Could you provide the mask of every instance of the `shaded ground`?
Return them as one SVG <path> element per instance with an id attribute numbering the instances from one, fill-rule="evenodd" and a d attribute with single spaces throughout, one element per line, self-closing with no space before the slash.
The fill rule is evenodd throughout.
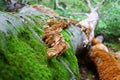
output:
<path id="1" fill-rule="evenodd" d="M 81 79 L 82 80 L 98 80 L 98 79 L 97 75 L 92 72 L 92 71 L 87 68 L 87 66 L 83 65 L 80 67 Z"/>

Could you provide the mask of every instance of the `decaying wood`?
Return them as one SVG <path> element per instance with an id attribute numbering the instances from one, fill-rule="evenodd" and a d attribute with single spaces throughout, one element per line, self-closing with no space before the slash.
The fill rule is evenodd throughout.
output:
<path id="1" fill-rule="evenodd" d="M 99 20 L 99 16 L 97 10 L 98 12 L 99 6 L 101 4 L 105 1 L 104 0 L 100 3 L 99 4 L 99 5 L 97 5 L 94 9 L 92 6 L 89 0 L 84 0 L 87 2 L 89 10 L 90 10 L 90 13 L 86 13 L 84 14 L 88 17 L 87 18 L 81 21 L 77 24 L 75 25 L 79 26 L 80 25 L 83 29 L 83 30 L 86 34 L 88 38 L 88 39 L 85 40 L 84 43 L 87 44 L 91 41 L 94 36 L 94 31 Z"/>
<path id="2" fill-rule="evenodd" d="M 119 63 L 113 55 L 109 53 L 106 46 L 101 43 L 101 42 L 94 38 L 92 41 L 93 44 L 91 49 L 90 52 L 90 57 L 94 63 L 96 67 L 99 74 L 99 79 L 102 80 L 120 80 L 120 64 Z"/>

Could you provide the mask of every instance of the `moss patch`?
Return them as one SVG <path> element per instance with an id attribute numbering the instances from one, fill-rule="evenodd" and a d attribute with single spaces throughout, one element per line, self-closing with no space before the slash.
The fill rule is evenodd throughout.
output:
<path id="1" fill-rule="evenodd" d="M 26 24 L 19 23 L 23 25 L 22 29 L 20 29 L 16 27 L 18 30 L 15 32 L 20 31 L 14 36 L 13 34 L 9 34 L 9 35 L 6 39 L 5 36 L 7 35 L 2 35 L 4 39 L 0 39 L 0 40 L 4 40 L 5 37 L 5 46 L 4 50 L 2 50 L 3 46 L 2 41 L 0 44 L 0 80 L 70 80 L 71 75 L 67 70 L 62 63 L 58 61 L 55 57 L 49 62 L 47 60 L 47 56 L 46 49 L 47 51 L 47 46 L 39 41 L 35 36 L 34 32 L 36 32 L 38 36 L 41 36 L 43 33 L 43 23 L 41 24 L 40 25 L 39 20 L 42 21 L 42 19 L 38 17 L 34 17 L 38 20 L 36 21 L 34 21 L 35 19 L 32 21 L 36 24 L 32 25 L 28 20 L 28 23 Z M 69 34 L 64 30 L 62 33 L 65 39 L 65 41 L 67 41 L 69 45 L 69 48 L 60 58 L 64 60 L 71 69 L 75 76 L 76 80 L 79 80 L 79 72 L 77 60 L 74 54 L 74 53 L 69 36 Z M 11 26 L 10 26 L 10 27 L 14 28 Z M 1 38 L 1 34 L 0 36 Z"/>

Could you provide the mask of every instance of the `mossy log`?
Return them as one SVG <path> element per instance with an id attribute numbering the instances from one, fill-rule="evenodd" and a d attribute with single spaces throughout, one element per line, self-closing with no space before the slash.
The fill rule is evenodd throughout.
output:
<path id="1" fill-rule="evenodd" d="M 15 14 L 11 14 L 3 12 L 0 12 L 0 58 L 0 80 L 46 80 L 70 80 L 71 78 L 71 74 L 61 62 L 62 61 L 60 61 L 54 57 L 53 58 L 49 63 L 47 60 L 47 55 L 46 50 L 49 48 L 44 43 L 41 38 L 44 32 L 43 27 L 47 22 L 48 18 L 49 20 L 51 15 L 49 15 L 44 13 L 40 13 L 39 11 L 32 9 L 34 8 L 28 8 L 30 9 L 25 9 L 19 13 Z M 69 45 L 69 47 L 59 58 L 64 61 L 71 70 L 75 77 L 75 79 L 73 80 L 79 80 L 80 78 L 79 69 L 77 59 L 75 55 L 77 48 L 82 47 L 83 43 L 82 45 L 83 42 L 86 38 L 85 34 L 79 27 L 74 25 L 75 24 L 69 24 L 68 27 L 63 30 L 62 30 L 61 34 L 63 35 L 64 39 Z"/>

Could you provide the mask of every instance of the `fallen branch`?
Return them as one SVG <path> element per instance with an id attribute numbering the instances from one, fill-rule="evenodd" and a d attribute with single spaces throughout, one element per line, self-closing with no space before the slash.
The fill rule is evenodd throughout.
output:
<path id="1" fill-rule="evenodd" d="M 68 15 L 83 15 L 87 16 L 88 13 L 76 12 L 72 13 L 69 14 L 68 12 Z"/>
<path id="2" fill-rule="evenodd" d="M 91 41 L 94 36 L 94 31 L 99 20 L 99 15 L 97 11 L 98 11 L 100 5 L 101 4 L 105 1 L 104 0 L 100 3 L 99 2 L 99 6 L 98 4 L 94 9 L 92 6 L 89 0 L 85 0 L 88 5 L 88 7 L 90 11 L 91 12 L 87 14 L 87 18 L 81 21 L 77 24 L 75 25 L 78 25 L 79 27 L 79 25 L 83 27 L 84 27 L 84 32 L 86 33 L 88 40 L 87 39 L 83 42 L 87 45 L 90 41 L 91 43 Z"/>

